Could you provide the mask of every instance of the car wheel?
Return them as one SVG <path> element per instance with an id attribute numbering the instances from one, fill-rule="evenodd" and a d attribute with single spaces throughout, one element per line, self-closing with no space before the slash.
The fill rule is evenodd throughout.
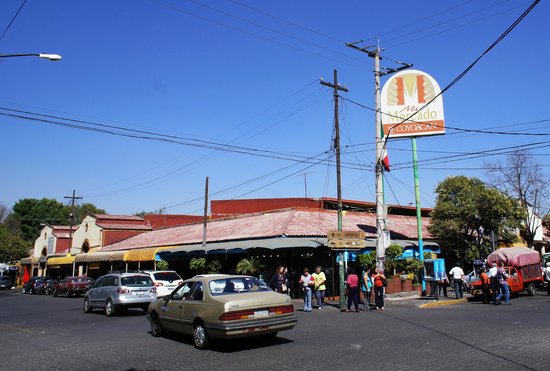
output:
<path id="1" fill-rule="evenodd" d="M 58 293 L 56 289 L 55 289 L 52 294 L 52 297 L 57 297 L 58 295 Z"/>
<path id="2" fill-rule="evenodd" d="M 153 337 L 159 337 L 163 335 L 164 331 L 164 330 L 160 322 L 160 319 L 156 313 L 151 314 L 151 333 Z"/>
<path id="3" fill-rule="evenodd" d="M 105 310 L 106 316 L 110 317 L 115 315 L 115 308 L 111 300 L 109 299 L 106 304 Z"/>
<path id="4" fill-rule="evenodd" d="M 25 288 L 23 287 L 21 291 L 22 294 L 26 294 L 27 293 Z"/>
<path id="5" fill-rule="evenodd" d="M 84 299 L 83 307 L 83 311 L 84 313 L 88 313 L 92 312 L 92 309 L 90 305 L 88 297 Z"/>
<path id="6" fill-rule="evenodd" d="M 202 322 L 199 322 L 194 325 L 193 332 L 194 344 L 197 349 L 205 349 L 207 348 L 209 343 L 209 339 L 205 326 Z"/>
<path id="7" fill-rule="evenodd" d="M 529 296 L 534 296 L 536 292 L 535 284 L 531 283 L 527 286 L 527 289 L 526 289 Z"/>

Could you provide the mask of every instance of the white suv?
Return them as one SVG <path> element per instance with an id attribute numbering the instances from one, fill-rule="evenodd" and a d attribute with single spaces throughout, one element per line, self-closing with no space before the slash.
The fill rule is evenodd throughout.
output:
<path id="1" fill-rule="evenodd" d="M 143 271 L 142 273 L 146 274 L 150 276 L 156 288 L 157 292 L 157 297 L 164 297 L 170 295 L 173 290 L 180 284 L 184 281 L 175 271 Z"/>

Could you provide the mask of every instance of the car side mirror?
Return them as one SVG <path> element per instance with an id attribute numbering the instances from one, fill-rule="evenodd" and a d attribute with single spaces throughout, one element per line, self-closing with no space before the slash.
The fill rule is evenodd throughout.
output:
<path id="1" fill-rule="evenodd" d="M 167 303 L 170 301 L 170 296 L 166 296 L 162 299 Z"/>

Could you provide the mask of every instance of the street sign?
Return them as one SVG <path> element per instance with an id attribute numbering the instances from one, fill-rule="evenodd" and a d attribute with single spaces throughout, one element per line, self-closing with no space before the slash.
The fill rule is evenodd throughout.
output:
<path id="1" fill-rule="evenodd" d="M 365 232 L 361 231 L 328 231 L 327 236 L 328 246 L 333 249 L 344 249 L 348 250 L 355 249 L 361 249 L 366 247 Z"/>

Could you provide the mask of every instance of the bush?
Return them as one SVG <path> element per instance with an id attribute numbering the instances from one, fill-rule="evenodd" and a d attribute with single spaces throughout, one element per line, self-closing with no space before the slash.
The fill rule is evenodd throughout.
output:
<path id="1" fill-rule="evenodd" d="M 400 245 L 396 244 L 390 244 L 386 250 L 385 249 L 385 254 L 386 260 L 394 260 L 398 259 L 402 256 L 403 252 L 403 248 Z"/>
<path id="2" fill-rule="evenodd" d="M 168 262 L 164 260 L 161 260 L 156 262 L 156 269 L 159 270 L 168 270 L 169 266 L 169 264 Z"/>
<path id="3" fill-rule="evenodd" d="M 189 269 L 196 274 L 200 274 L 204 273 L 206 264 L 206 259 L 204 258 L 193 258 L 192 260 L 191 258 L 189 265 Z"/>
<path id="4" fill-rule="evenodd" d="M 372 251 L 366 254 L 362 254 L 358 255 L 357 260 L 361 268 L 365 270 L 374 267 L 376 264 L 376 251 Z"/>
<path id="5" fill-rule="evenodd" d="M 217 260 L 212 260 L 208 265 L 206 270 L 208 274 L 217 274 L 221 272 L 222 267 L 221 263 Z"/>

